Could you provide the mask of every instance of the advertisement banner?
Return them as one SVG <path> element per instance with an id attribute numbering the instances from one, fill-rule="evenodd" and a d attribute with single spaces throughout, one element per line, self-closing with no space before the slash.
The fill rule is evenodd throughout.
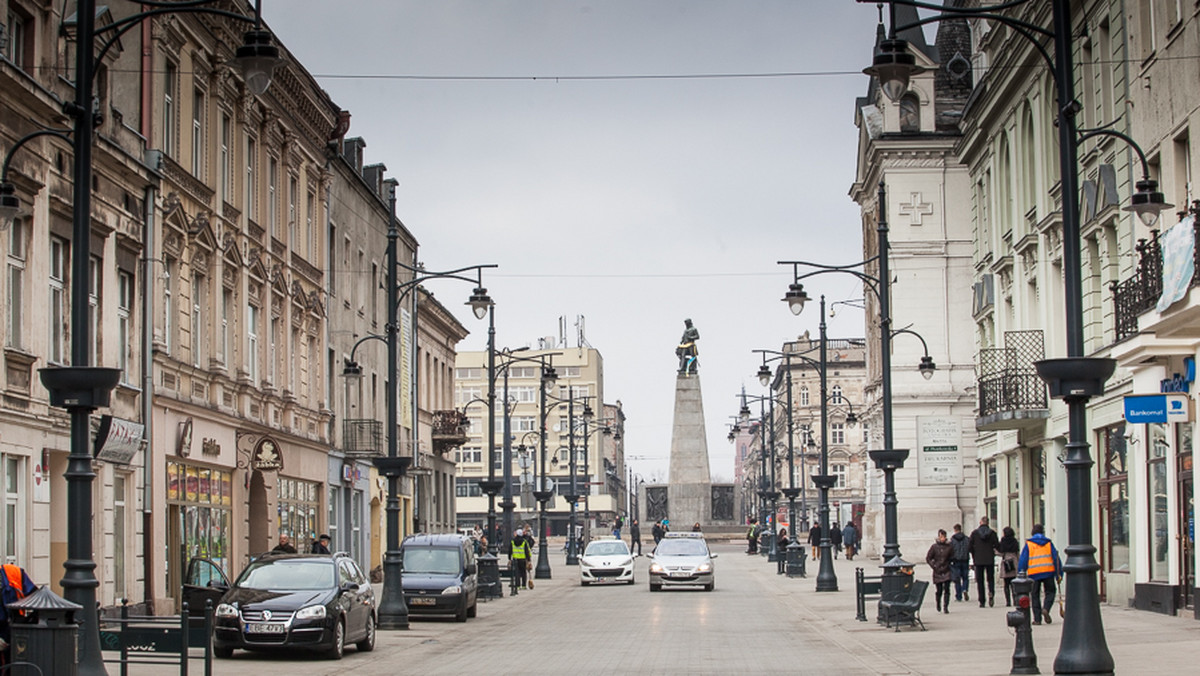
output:
<path id="1" fill-rule="evenodd" d="M 412 313 L 406 308 L 400 308 L 400 333 L 398 337 L 398 367 L 400 372 L 396 386 L 399 387 L 398 408 L 399 425 L 404 428 L 412 429 L 412 361 L 411 354 L 413 349 L 412 326 Z"/>
<path id="2" fill-rule="evenodd" d="M 964 483 L 963 461 L 961 449 L 962 431 L 960 418 L 956 416 L 917 416 L 918 444 L 918 461 L 919 485 L 950 485 Z"/>

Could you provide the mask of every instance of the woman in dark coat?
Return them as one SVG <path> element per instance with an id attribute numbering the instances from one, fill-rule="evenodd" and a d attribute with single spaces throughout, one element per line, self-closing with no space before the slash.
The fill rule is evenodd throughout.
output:
<path id="1" fill-rule="evenodd" d="M 1002 555 L 1000 575 L 1003 581 L 1006 606 L 1011 606 L 1013 601 L 1013 593 L 1011 587 L 1013 579 L 1017 576 L 1017 566 L 1021 549 L 1021 544 L 1017 539 L 1012 528 L 1006 526 L 1003 530 L 1004 537 L 1000 538 L 998 552 Z"/>
<path id="2" fill-rule="evenodd" d="M 953 554 L 953 546 L 948 541 L 945 529 L 939 529 L 937 539 L 927 552 L 926 561 L 932 571 L 932 580 L 936 586 L 937 611 L 949 613 L 950 584 L 951 580 L 951 561 Z"/>

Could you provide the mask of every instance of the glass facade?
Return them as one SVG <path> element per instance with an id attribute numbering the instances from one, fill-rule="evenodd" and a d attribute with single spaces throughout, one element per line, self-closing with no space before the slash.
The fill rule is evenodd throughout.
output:
<path id="1" fill-rule="evenodd" d="M 198 557 L 210 559 L 228 574 L 232 572 L 230 554 L 231 512 L 233 497 L 231 472 L 172 461 L 166 463 L 167 479 L 167 499 L 170 516 L 168 523 L 168 543 L 176 555 L 171 557 L 168 563 L 168 589 L 177 594 L 189 560 Z"/>

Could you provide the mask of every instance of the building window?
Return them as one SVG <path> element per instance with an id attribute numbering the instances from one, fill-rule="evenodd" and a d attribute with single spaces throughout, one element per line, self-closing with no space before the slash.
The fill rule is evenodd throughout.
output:
<path id="1" fill-rule="evenodd" d="M 998 523 L 998 506 L 997 502 L 998 484 L 998 478 L 997 463 L 993 460 L 989 460 L 983 464 L 984 506 L 984 513 L 989 519 L 989 523 Z"/>
<path id="2" fill-rule="evenodd" d="M 901 132 L 920 132 L 920 103 L 918 98 L 915 94 L 909 93 L 901 98 L 899 105 L 899 126 Z"/>
<path id="3" fill-rule="evenodd" d="M 341 504 L 341 488 L 333 483 L 328 486 L 327 505 L 328 509 L 327 514 L 327 534 L 330 535 L 331 545 L 331 549 L 337 551 L 339 542 L 338 535 L 340 524 L 338 509 Z"/>
<path id="4" fill-rule="evenodd" d="M 843 423 L 830 423 L 830 438 L 829 442 L 832 444 L 841 445 L 845 444 L 845 428 Z"/>
<path id="5" fill-rule="evenodd" d="M 24 559 L 26 532 L 25 506 L 26 504 L 24 472 L 25 468 L 25 458 L 13 455 L 1 455 L 0 469 L 3 473 L 2 481 L 4 488 L 5 505 L 3 527 L 3 564 L 28 565 Z"/>
<path id="6" fill-rule="evenodd" d="M 278 226 L 278 215 L 277 211 L 278 203 L 278 161 L 275 157 L 270 157 L 268 163 L 268 195 L 267 216 L 269 233 L 272 238 L 278 238 L 279 233 Z"/>
<path id="7" fill-rule="evenodd" d="M 1147 424 L 1148 447 L 1147 468 L 1148 494 L 1152 503 L 1149 507 L 1150 561 L 1150 581 L 1169 581 L 1169 515 L 1167 481 L 1167 459 L 1169 447 L 1166 425 L 1161 423 Z"/>
<path id="8" fill-rule="evenodd" d="M 1007 476 L 1008 508 L 1007 519 L 1005 524 L 1013 528 L 1017 532 L 1021 532 L 1020 503 L 1020 460 L 1019 455 L 1014 453 L 1007 456 Z"/>
<path id="9" fill-rule="evenodd" d="M 170 354 L 172 347 L 172 341 L 175 316 L 174 296 L 172 290 L 177 266 L 174 258 L 167 256 L 164 259 L 163 287 L 164 303 L 163 334 L 163 340 L 167 353 Z"/>
<path id="10" fill-rule="evenodd" d="M 228 571 L 231 566 L 230 540 L 233 536 L 231 512 L 233 500 L 232 474 L 227 471 L 167 461 L 167 541 L 178 543 L 180 555 L 169 555 L 167 589 L 180 590 L 188 561 L 196 556 L 208 558 L 222 569 Z"/>
<path id="11" fill-rule="evenodd" d="M 178 67 L 172 62 L 168 61 L 165 65 L 163 88 L 163 152 L 170 157 L 175 157 L 177 152 L 177 144 L 175 136 L 176 100 L 176 90 L 178 79 Z"/>
<path id="12" fill-rule="evenodd" d="M 258 383 L 258 352 L 259 308 L 254 305 L 248 305 L 247 318 L 247 342 L 246 371 L 252 383 Z"/>
<path id="13" fill-rule="evenodd" d="M 356 490 L 352 492 L 351 505 L 351 532 L 350 551 L 351 557 L 358 561 L 362 561 L 361 545 L 362 541 L 361 535 L 363 519 L 363 507 L 364 503 L 363 492 Z"/>
<path id="14" fill-rule="evenodd" d="M 836 477 L 837 481 L 834 488 L 842 489 L 847 487 L 848 473 L 848 465 L 841 463 L 830 464 L 831 474 Z"/>
<path id="15" fill-rule="evenodd" d="M 133 340 L 131 323 L 134 294 L 133 274 L 119 269 L 117 281 L 118 285 L 117 292 L 118 359 L 117 366 L 121 371 L 122 382 L 133 383 L 133 375 L 130 371 Z"/>
<path id="16" fill-rule="evenodd" d="M 27 260 L 26 243 L 26 224 L 24 219 L 14 219 L 9 231 L 8 244 L 8 302 L 9 318 L 7 326 L 7 345 L 12 348 L 21 349 L 25 347 L 24 314 L 25 301 L 24 294 L 24 278 Z"/>
<path id="17" fill-rule="evenodd" d="M 101 330 L 100 323 L 101 283 L 101 272 L 102 266 L 99 258 L 93 257 L 89 260 L 88 309 L 88 323 L 91 334 L 89 344 L 89 364 L 95 365 L 99 364 Z"/>
<path id="18" fill-rule="evenodd" d="M 1130 553 L 1129 530 L 1130 520 L 1128 486 L 1126 427 L 1123 423 L 1102 430 L 1098 450 L 1102 455 L 1098 493 L 1099 497 L 1102 557 L 1106 571 L 1127 573 L 1130 569 Z"/>
<path id="19" fill-rule="evenodd" d="M 221 354 L 223 363 L 227 365 L 232 362 L 231 345 L 231 336 L 234 310 L 233 293 L 232 289 L 222 289 L 222 321 L 221 344 Z"/>
<path id="20" fill-rule="evenodd" d="M 307 193 L 306 214 L 306 232 L 307 238 L 305 255 L 311 261 L 315 261 L 318 259 L 317 252 L 317 230 L 315 226 L 316 202 L 316 194 L 311 185 Z"/>
<path id="21" fill-rule="evenodd" d="M 113 593 L 116 598 L 124 598 L 126 594 L 126 549 L 127 545 L 126 528 L 127 512 L 126 508 L 127 496 L 125 475 L 118 473 L 113 476 L 113 580 L 114 584 Z"/>
<path id="22" fill-rule="evenodd" d="M 287 201 L 288 200 L 287 208 L 288 230 L 287 234 L 288 238 L 287 245 L 295 250 L 299 247 L 296 238 L 296 204 L 298 187 L 298 183 L 296 177 L 289 177 Z"/>
<path id="23" fill-rule="evenodd" d="M 806 407 L 810 405 L 810 400 L 809 391 L 807 386 L 802 386 L 800 390 L 800 406 Z"/>
<path id="24" fill-rule="evenodd" d="M 273 316 L 270 321 L 270 329 L 268 347 L 268 380 L 273 384 L 277 384 L 277 365 L 278 355 L 277 344 L 281 340 L 282 336 L 280 328 L 280 319 Z"/>
<path id="25" fill-rule="evenodd" d="M 840 385 L 835 385 L 831 388 L 830 401 L 831 404 L 840 404 L 844 403 L 842 389 Z"/>
<path id="26" fill-rule="evenodd" d="M 66 341 L 67 329 L 66 322 L 70 320 L 67 313 L 66 296 L 66 272 L 68 268 L 68 244 L 66 240 L 52 236 L 50 243 L 49 282 L 49 341 L 47 358 L 50 363 L 59 364 L 66 364 Z"/>
<path id="27" fill-rule="evenodd" d="M 199 274 L 193 274 L 191 323 L 193 364 L 198 367 L 203 366 L 205 336 L 204 335 L 204 319 L 206 278 Z"/>
<path id="28" fill-rule="evenodd" d="M 1044 448 L 1038 447 L 1030 450 L 1030 496 L 1032 513 L 1031 517 L 1033 523 L 1046 524 L 1045 498 L 1046 472 L 1045 459 L 1046 455 Z"/>
<path id="29" fill-rule="evenodd" d="M 319 531 L 318 515 L 320 511 L 320 483 L 282 477 L 279 480 L 278 492 L 279 534 L 288 534 L 297 550 L 304 552 L 310 551 L 313 540 Z"/>
<path id="30" fill-rule="evenodd" d="M 16 11 L 10 3 L 10 9 L 7 15 L 7 41 L 4 52 L 5 57 L 18 69 L 26 70 L 28 65 L 33 61 L 33 41 L 28 38 L 32 22 L 24 13 Z"/>
<path id="31" fill-rule="evenodd" d="M 861 423 L 862 437 L 862 443 L 867 445 L 870 441 L 870 424 L 865 421 Z"/>
<path id="32" fill-rule="evenodd" d="M 206 178 L 203 174 L 205 146 L 204 141 L 204 126 L 205 96 L 203 92 L 197 89 L 193 96 L 192 145 L 192 175 L 202 181 Z"/>
<path id="33" fill-rule="evenodd" d="M 232 123 L 230 117 L 227 113 L 222 113 L 221 117 L 219 157 L 221 198 L 226 202 L 232 202 L 232 158 L 231 154 L 232 134 Z"/>
<path id="34" fill-rule="evenodd" d="M 254 221 L 258 221 L 257 187 L 256 181 L 257 145 L 254 139 L 247 138 L 246 146 L 245 171 L 245 210 L 249 219 Z"/>

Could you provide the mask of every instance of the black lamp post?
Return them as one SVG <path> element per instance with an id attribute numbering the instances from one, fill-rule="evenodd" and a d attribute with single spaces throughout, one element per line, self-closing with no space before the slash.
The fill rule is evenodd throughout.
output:
<path id="1" fill-rule="evenodd" d="M 796 499 L 802 489 L 796 486 L 794 460 L 794 422 L 792 392 L 792 378 L 791 361 L 794 353 L 769 350 L 753 350 L 762 354 L 763 362 L 757 374 L 761 385 L 769 387 L 772 373 L 766 363 L 773 360 L 782 360 L 784 364 L 785 382 L 785 418 L 787 433 L 788 486 L 780 491 L 788 498 L 789 543 L 783 555 L 786 562 L 786 570 L 789 577 L 803 576 L 803 564 L 799 557 L 802 548 L 797 539 Z M 767 355 L 775 355 L 771 360 Z"/>
<path id="2" fill-rule="evenodd" d="M 71 256 L 71 366 L 40 368 L 40 379 L 49 392 L 51 405 L 67 409 L 70 416 L 71 444 L 65 476 L 67 487 L 68 544 L 62 583 L 65 598 L 81 606 L 78 651 L 78 672 L 83 675 L 106 674 L 99 643 L 95 566 L 91 525 L 93 519 L 92 484 L 95 477 L 89 445 L 91 412 L 110 403 L 111 391 L 119 381 L 121 370 L 90 365 L 89 353 L 92 334 L 88 321 L 91 248 L 92 149 L 99 112 L 94 95 L 95 63 L 119 40 L 120 36 L 149 17 L 177 12 L 214 14 L 254 25 L 245 35 L 246 43 L 237 49 L 236 56 L 251 95 L 259 95 L 266 91 L 280 51 L 270 43 L 270 34 L 262 29 L 260 1 L 251 17 L 209 6 L 202 0 L 181 6 L 180 3 L 145 0 L 140 4 L 149 9 L 96 28 L 96 0 L 78 0 L 76 11 L 75 98 L 63 111 L 74 120 L 71 130 L 39 130 L 22 137 L 8 152 L 0 179 L 0 216 L 6 223 L 21 210 L 14 186 L 6 180 L 12 153 L 31 139 L 47 134 L 70 140 L 73 147 L 73 210 Z"/>
<path id="3" fill-rule="evenodd" d="M 549 531 L 547 517 L 547 504 L 553 495 L 553 491 L 546 478 L 546 419 L 547 415 L 546 398 L 548 392 L 554 388 L 557 380 L 557 374 L 552 364 L 553 355 L 549 355 L 541 371 L 541 389 L 539 395 L 539 424 L 540 474 L 534 496 L 539 504 L 539 543 L 538 560 L 535 570 L 535 579 L 552 579 L 552 569 L 549 561 L 548 542 Z"/>
<path id="4" fill-rule="evenodd" d="M 1029 40 L 1047 64 L 1055 82 L 1057 99 L 1063 246 L 1066 358 L 1044 360 L 1036 364 L 1039 374 L 1047 381 L 1052 396 L 1064 400 L 1068 409 L 1068 439 L 1064 464 L 1066 471 L 1069 545 L 1065 548 L 1066 598 L 1065 625 L 1054 667 L 1056 673 L 1112 674 L 1115 666 L 1106 644 L 1100 612 L 1097 574 L 1099 569 L 1092 537 L 1090 468 L 1094 464 L 1089 451 L 1086 409 L 1089 398 L 1103 393 L 1105 382 L 1115 369 L 1115 360 L 1085 357 L 1081 260 L 1081 227 L 1078 200 L 1078 143 L 1091 136 L 1106 135 L 1120 138 L 1134 148 L 1142 161 L 1143 179 L 1137 182 L 1129 209 L 1151 226 L 1161 210 L 1168 207 L 1150 176 L 1143 151 L 1128 136 L 1106 129 L 1079 131 L 1075 117 L 1081 108 L 1074 95 L 1071 0 L 1052 0 L 1053 27 L 1048 30 L 986 7 L 954 9 L 943 13 L 944 7 L 917 2 L 887 0 L 890 11 L 889 40 L 884 41 L 872 67 L 863 72 L 879 78 L 884 93 L 895 101 L 905 93 L 915 66 L 906 41 L 896 39 L 896 31 L 946 19 L 982 18 L 1002 23 Z M 896 26 L 895 4 L 903 4 L 930 10 L 936 13 L 907 26 Z M 1043 45 L 1039 39 L 1048 38 L 1053 41 L 1053 58 Z M 1003 4 L 1004 9 L 1024 4 L 1024 0 Z"/>

